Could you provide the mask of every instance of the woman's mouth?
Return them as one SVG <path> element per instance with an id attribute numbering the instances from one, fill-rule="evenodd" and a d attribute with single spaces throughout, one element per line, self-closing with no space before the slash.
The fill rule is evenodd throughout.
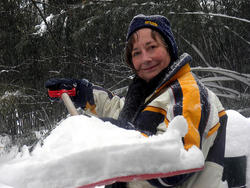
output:
<path id="1" fill-rule="evenodd" d="M 151 71 L 159 65 L 160 64 L 155 64 L 157 65 L 149 66 L 151 67 L 142 68 L 142 71 L 150 72 Z"/>

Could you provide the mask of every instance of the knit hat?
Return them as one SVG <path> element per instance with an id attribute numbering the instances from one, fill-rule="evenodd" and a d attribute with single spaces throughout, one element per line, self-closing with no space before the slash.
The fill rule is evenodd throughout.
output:
<path id="1" fill-rule="evenodd" d="M 126 39 L 126 41 L 128 41 L 131 35 L 136 31 L 142 28 L 150 28 L 157 31 L 162 35 L 166 42 L 169 48 L 169 52 L 171 57 L 171 60 L 172 62 L 178 59 L 177 45 L 174 38 L 173 34 L 171 30 L 170 23 L 166 17 L 159 15 L 146 16 L 142 14 L 138 14 L 140 15 L 135 16 L 130 23 Z"/>

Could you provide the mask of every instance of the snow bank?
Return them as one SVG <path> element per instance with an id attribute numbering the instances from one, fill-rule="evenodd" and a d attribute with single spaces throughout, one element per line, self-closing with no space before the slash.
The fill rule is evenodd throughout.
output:
<path id="1" fill-rule="evenodd" d="M 245 155 L 247 156 L 247 182 L 246 186 L 250 188 L 250 135 L 249 137 L 250 131 L 250 118 L 247 118 L 243 116 L 239 113 L 233 110 L 227 110 L 226 112 L 228 116 L 227 130 L 226 137 L 226 147 L 225 156 L 232 157 L 240 156 Z"/>
<path id="2" fill-rule="evenodd" d="M 23 148 L 23 152 L 19 154 L 16 158 L 0 165 L 0 182 L 5 185 L 21 188 L 46 187 L 75 187 L 114 178 L 118 176 L 125 176 L 139 174 L 162 173 L 193 168 L 199 168 L 203 166 L 204 161 L 202 153 L 197 147 L 193 147 L 187 151 L 183 148 L 182 137 L 187 133 L 187 124 L 185 119 L 181 116 L 176 117 L 170 124 L 167 132 L 158 136 L 146 137 L 142 136 L 139 132 L 131 130 L 125 130 L 117 127 L 107 122 L 104 122 L 99 119 L 80 115 L 68 118 L 52 131 L 50 135 L 44 141 L 44 145 L 36 147 L 30 155 L 26 147 Z"/>
<path id="3" fill-rule="evenodd" d="M 170 124 L 168 132 L 162 135 L 146 138 L 136 131 L 121 129 L 107 122 L 103 122 L 97 118 L 82 116 L 76 116 L 68 118 L 52 131 L 50 135 L 44 141 L 44 146 L 37 145 L 33 152 L 29 153 L 27 147 L 23 147 L 23 151 L 16 156 L 17 148 L 15 147 L 12 152 L 6 154 L 0 153 L 0 188 L 43 187 L 75 187 L 117 176 L 124 176 L 139 173 L 149 173 L 166 172 L 183 169 L 195 168 L 203 165 L 203 160 L 201 152 L 195 146 L 188 151 L 185 151 L 182 144 L 181 137 L 186 134 L 187 130 L 186 122 L 182 117 L 178 117 Z M 250 132 L 250 118 L 246 118 L 237 112 L 232 110 L 227 110 L 228 118 L 226 145 L 226 156 L 238 156 L 245 155 L 248 157 L 247 176 L 247 187 L 250 187 L 250 164 L 249 160 L 250 156 L 250 137 L 248 136 Z M 0 142 L 0 148 L 9 143 L 3 137 Z"/>

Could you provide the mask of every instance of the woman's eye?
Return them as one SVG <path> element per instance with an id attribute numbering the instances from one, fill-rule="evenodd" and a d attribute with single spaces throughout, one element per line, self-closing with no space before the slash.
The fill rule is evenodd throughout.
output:
<path id="1" fill-rule="evenodd" d="M 138 56 L 140 53 L 141 52 L 133 52 L 132 55 L 134 57 Z"/>
<path id="2" fill-rule="evenodd" d="M 157 45 L 151 45 L 147 47 L 147 51 L 150 51 L 155 49 L 156 47 L 157 49 Z"/>
<path id="3" fill-rule="evenodd" d="M 151 45 L 150 48 L 153 49 L 157 47 L 156 45 Z"/>

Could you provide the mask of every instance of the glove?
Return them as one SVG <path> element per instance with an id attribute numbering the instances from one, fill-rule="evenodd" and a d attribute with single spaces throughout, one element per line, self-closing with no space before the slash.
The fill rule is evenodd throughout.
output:
<path id="1" fill-rule="evenodd" d="M 45 86 L 47 89 L 52 90 L 61 90 L 63 89 L 70 90 L 74 88 L 76 88 L 76 95 L 70 97 L 72 101 L 78 109 L 79 106 L 80 107 L 84 110 L 87 104 L 87 103 L 91 106 L 93 106 L 94 105 L 93 88 L 92 89 L 93 85 L 89 81 L 85 79 L 79 80 L 75 79 L 57 78 L 53 78 L 46 81 Z M 54 101 L 58 98 L 49 98 L 53 101 Z"/>

